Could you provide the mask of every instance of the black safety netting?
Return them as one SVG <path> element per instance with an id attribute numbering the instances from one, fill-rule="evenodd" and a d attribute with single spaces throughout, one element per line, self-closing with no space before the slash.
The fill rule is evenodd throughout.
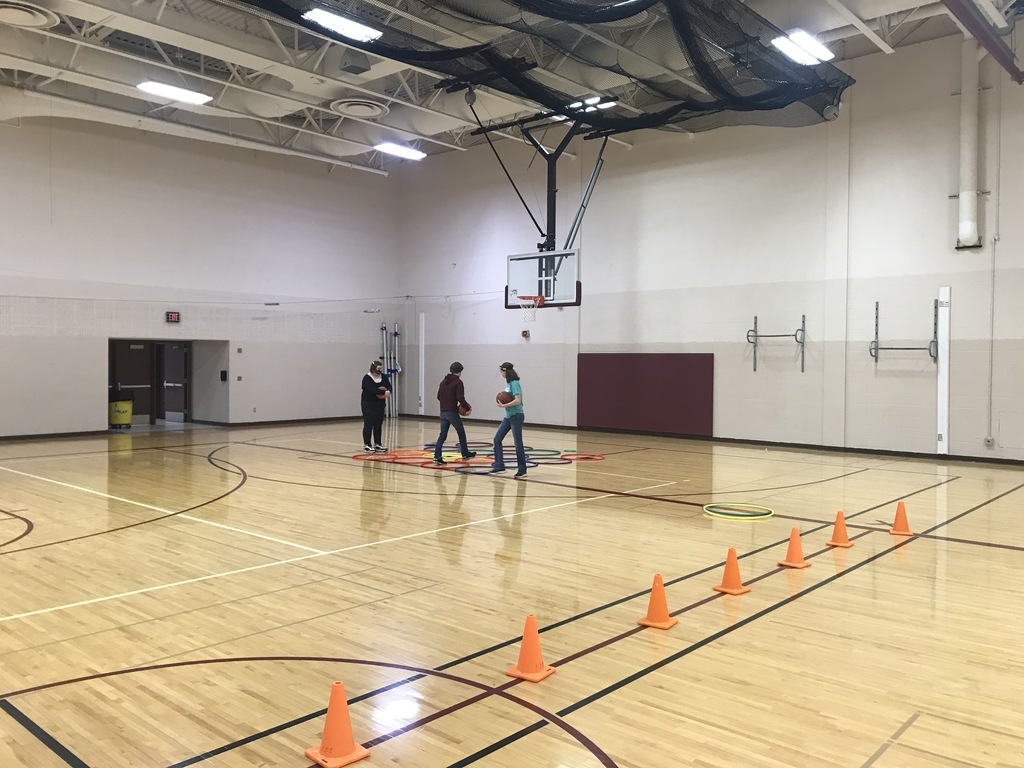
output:
<path id="1" fill-rule="evenodd" d="M 368 53 L 439 73 L 441 86 L 453 90 L 478 85 L 537 103 L 539 114 L 554 113 L 579 122 L 597 136 L 648 128 L 700 131 L 730 125 L 804 126 L 835 118 L 842 92 L 855 81 L 831 64 L 800 65 L 783 55 L 771 42 L 785 34 L 737 0 L 625 0 L 619 3 L 596 0 L 430 0 L 241 0 L 253 6 Z M 322 8 L 382 32 L 376 40 L 360 43 L 301 18 L 312 8 Z M 598 106 L 584 101 L 600 97 Z"/>

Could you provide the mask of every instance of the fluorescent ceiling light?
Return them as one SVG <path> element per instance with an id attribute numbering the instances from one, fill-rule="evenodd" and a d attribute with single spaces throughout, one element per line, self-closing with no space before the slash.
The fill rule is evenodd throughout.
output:
<path id="1" fill-rule="evenodd" d="M 820 62 L 828 61 L 834 58 L 834 54 L 830 50 L 808 33 L 801 29 L 796 29 L 790 33 L 788 38 L 813 56 Z"/>
<path id="2" fill-rule="evenodd" d="M 146 81 L 137 85 L 137 88 L 147 93 L 171 100 L 171 101 L 199 105 L 205 104 L 211 101 L 213 97 L 199 92 L 152 81 Z"/>
<path id="3" fill-rule="evenodd" d="M 834 54 L 805 31 L 798 29 L 790 33 L 788 37 L 778 37 L 772 40 L 772 44 L 786 56 L 795 62 L 804 65 L 815 65 L 834 58 Z"/>
<path id="4" fill-rule="evenodd" d="M 616 106 L 617 102 L 603 96 L 587 97 L 584 101 L 574 102 L 563 108 L 575 112 L 592 113 L 599 109 L 603 110 Z M 559 114 L 549 115 L 549 119 L 553 121 L 564 121 L 568 119 L 565 115 Z"/>
<path id="5" fill-rule="evenodd" d="M 371 42 L 381 37 L 382 32 L 347 18 L 319 8 L 314 8 L 303 14 L 302 18 L 355 41 L 362 42 Z"/>
<path id="6" fill-rule="evenodd" d="M 374 149 L 381 152 L 412 160 L 420 160 L 426 157 L 426 153 L 420 151 L 406 146 L 395 144 L 391 142 L 385 142 L 375 146 Z"/>

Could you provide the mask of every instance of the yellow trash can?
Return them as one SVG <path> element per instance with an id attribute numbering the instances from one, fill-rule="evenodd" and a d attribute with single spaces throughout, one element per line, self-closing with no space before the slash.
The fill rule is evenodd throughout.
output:
<path id="1" fill-rule="evenodd" d="M 132 421 L 133 407 L 133 400 L 120 400 L 110 402 L 108 407 L 109 423 L 111 429 L 130 429 Z"/>

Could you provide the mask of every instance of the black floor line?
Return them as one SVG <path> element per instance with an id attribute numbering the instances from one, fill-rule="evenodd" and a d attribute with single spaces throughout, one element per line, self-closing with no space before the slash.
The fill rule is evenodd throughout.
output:
<path id="1" fill-rule="evenodd" d="M 253 742 L 263 737 L 322 716 L 327 711 L 323 709 L 300 717 L 288 722 L 245 737 L 174 764 L 167 768 L 185 768 Z M 649 595 L 649 589 L 644 589 L 539 628 L 539 633 L 544 633 L 629 601 Z M 493 652 L 519 643 L 522 637 L 515 637 L 437 666 L 435 670 L 444 671 Z M 909 498 L 955 481 L 959 477 L 950 477 L 920 489 L 865 509 L 847 516 L 849 520 L 895 503 L 899 500 Z M 372 690 L 349 699 L 350 705 L 367 700 L 398 687 L 420 680 L 425 675 L 413 675 L 385 686 Z M 724 560 L 664 582 L 667 587 L 724 567 Z M 746 558 L 788 542 L 788 536 L 739 555 L 739 559 Z M 829 527 L 830 523 L 824 523 L 805 532 L 810 533 Z"/>
<path id="2" fill-rule="evenodd" d="M 559 717 L 564 717 L 696 651 L 801 598 L 911 543 L 917 537 L 909 537 L 884 550 L 770 606 L 720 631 L 706 637 L 675 653 L 592 694 L 556 712 Z M 547 725 L 547 721 L 541 720 L 469 756 L 451 764 L 446 768 L 464 768 Z M 929 534 L 952 523 L 979 509 L 1023 488 L 1022 483 L 926 530 L 922 534 Z"/>
<path id="3" fill-rule="evenodd" d="M 90 767 L 54 737 L 8 701 L 0 699 L 0 708 L 67 764 L 73 768 L 88 768 Z"/>

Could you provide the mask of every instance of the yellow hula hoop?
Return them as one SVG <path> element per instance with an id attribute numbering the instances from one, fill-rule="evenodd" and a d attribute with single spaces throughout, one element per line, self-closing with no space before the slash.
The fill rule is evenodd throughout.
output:
<path id="1" fill-rule="evenodd" d="M 718 502 L 706 503 L 702 508 L 704 513 L 717 518 L 733 520 L 761 520 L 771 518 L 774 514 L 774 510 L 766 506 L 746 503 Z M 752 510 L 750 512 L 740 511 L 727 511 L 736 508 Z"/>

